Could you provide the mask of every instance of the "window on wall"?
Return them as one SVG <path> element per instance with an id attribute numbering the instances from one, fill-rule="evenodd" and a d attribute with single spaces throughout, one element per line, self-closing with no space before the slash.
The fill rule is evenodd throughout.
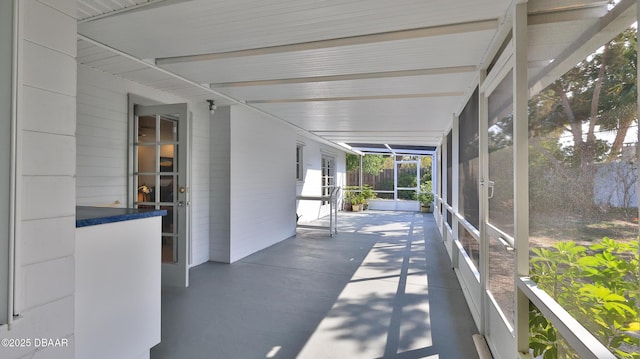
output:
<path id="1" fill-rule="evenodd" d="M 326 155 L 322 155 L 321 164 L 322 168 L 321 193 L 322 196 L 329 196 L 332 190 L 335 185 L 335 161 L 334 157 Z"/>
<path id="2" fill-rule="evenodd" d="M 296 149 L 296 179 L 300 181 L 304 180 L 303 167 L 303 145 L 301 144 L 297 144 Z"/>
<path id="3" fill-rule="evenodd" d="M 530 277 L 545 291 L 619 358 L 636 358 L 640 350 L 638 319 L 640 315 L 640 292 L 638 236 L 638 147 L 636 29 L 631 27 L 593 53 L 587 56 L 545 89 L 533 96 L 529 102 L 529 167 Z M 537 325 L 531 325 L 532 347 L 540 344 L 541 333 L 547 336 L 556 332 L 538 310 L 533 310 Z M 562 353 L 567 344 L 559 340 L 552 350 Z M 573 353 L 566 358 L 578 358 Z"/>

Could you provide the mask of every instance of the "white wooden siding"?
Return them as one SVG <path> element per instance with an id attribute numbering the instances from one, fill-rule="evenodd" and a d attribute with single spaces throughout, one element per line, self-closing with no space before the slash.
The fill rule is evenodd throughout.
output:
<path id="1" fill-rule="evenodd" d="M 21 316 L 13 325 L 10 338 L 66 338 L 73 342 L 74 327 L 73 322 L 74 267 L 73 246 L 75 238 L 75 124 L 76 68 L 75 55 L 76 19 L 68 13 L 70 5 L 68 1 L 47 1 L 25 0 L 20 3 L 20 21 L 22 30 L 19 39 L 22 50 L 19 54 L 18 65 L 21 75 L 18 97 L 18 124 L 22 141 L 19 146 L 21 168 L 18 200 L 20 224 L 17 229 L 16 260 L 15 309 Z M 37 348 L 40 357 L 73 357 L 73 345 L 63 348 Z M 4 359 L 35 355 L 36 347 L 2 351 Z M 0 327 L 0 332 L 6 331 L 6 327 Z"/>
<path id="2" fill-rule="evenodd" d="M 232 106 L 231 111 L 231 187 L 230 196 L 232 200 L 230 205 L 231 219 L 231 263 L 266 247 L 270 246 L 295 234 L 295 192 L 296 180 L 294 175 L 296 136 L 294 131 L 282 123 L 239 106 Z"/>

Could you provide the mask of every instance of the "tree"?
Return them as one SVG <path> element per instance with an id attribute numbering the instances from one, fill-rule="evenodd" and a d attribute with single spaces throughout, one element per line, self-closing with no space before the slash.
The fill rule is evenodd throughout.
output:
<path id="1" fill-rule="evenodd" d="M 570 206 L 584 215 L 592 212 L 594 205 L 593 196 L 585 195 L 593 192 L 597 162 L 613 161 L 618 159 L 629 128 L 636 121 L 636 73 L 636 51 L 635 28 L 629 28 L 586 59 L 578 64 L 543 91 L 532 98 L 529 104 L 530 134 L 531 155 L 541 167 L 537 168 L 532 167 L 531 172 L 548 172 L 548 168 L 552 168 L 554 176 L 545 176 L 550 182 L 537 187 L 545 188 L 554 187 L 559 192 L 565 194 L 556 201 L 559 206 Z M 615 131 L 615 139 L 609 143 L 596 135 L 597 129 Z M 543 193 L 532 193 L 532 199 L 545 197 Z M 560 138 L 566 133 L 571 137 L 561 142 Z M 544 173 L 540 173 L 537 179 L 545 178 Z"/>
<path id="2" fill-rule="evenodd" d="M 374 154 L 365 154 L 362 158 L 362 169 L 364 173 L 375 175 L 379 174 L 383 168 L 384 162 L 384 158 L 382 155 Z M 346 154 L 346 163 L 347 171 L 357 170 L 360 165 L 360 156 L 352 154 Z"/>
<path id="3" fill-rule="evenodd" d="M 347 153 L 346 156 L 346 170 L 349 171 L 354 171 L 359 169 L 360 163 L 360 156 L 353 154 Z"/>

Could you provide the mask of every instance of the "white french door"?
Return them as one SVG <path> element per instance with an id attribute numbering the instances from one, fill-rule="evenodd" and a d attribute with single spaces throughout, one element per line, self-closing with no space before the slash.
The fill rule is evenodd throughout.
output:
<path id="1" fill-rule="evenodd" d="M 147 208 L 164 209 L 168 214 L 162 218 L 162 238 L 158 239 L 162 249 L 162 285 L 187 287 L 189 282 L 188 269 L 188 213 L 187 206 L 189 202 L 188 193 L 188 142 L 189 136 L 187 118 L 188 113 L 187 104 L 173 104 L 169 105 L 134 106 L 133 141 L 133 173 L 133 205 L 137 208 Z"/>

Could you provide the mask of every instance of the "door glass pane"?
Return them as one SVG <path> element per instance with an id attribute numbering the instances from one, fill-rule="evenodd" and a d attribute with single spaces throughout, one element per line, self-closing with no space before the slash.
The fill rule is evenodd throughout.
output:
<path id="1" fill-rule="evenodd" d="M 173 203 L 175 199 L 174 195 L 176 192 L 176 185 L 175 176 L 160 176 L 160 197 L 159 201 L 165 203 Z"/>
<path id="2" fill-rule="evenodd" d="M 142 116 L 138 118 L 138 123 L 137 134 L 138 142 L 143 143 L 152 143 L 156 142 L 156 120 L 155 116 Z"/>
<path id="3" fill-rule="evenodd" d="M 156 175 L 141 175 L 137 176 L 138 182 L 137 180 L 138 185 L 137 194 L 137 202 L 151 202 L 151 203 L 155 202 L 155 192 L 156 194 L 155 185 L 155 181 Z"/>
<path id="4" fill-rule="evenodd" d="M 138 167 L 135 172 L 142 173 L 152 173 L 156 172 L 156 161 L 157 155 L 156 151 L 157 147 L 153 145 L 137 145 L 138 153 L 138 159 L 137 163 Z"/>
<path id="5" fill-rule="evenodd" d="M 513 83 L 512 72 L 511 70 L 490 96 L 488 101 L 489 113 L 488 145 L 489 153 L 489 179 L 493 182 L 489 202 L 489 218 L 490 222 L 509 235 L 513 236 L 514 232 L 513 225 L 513 141 L 513 113 L 512 109 Z"/>
<path id="6" fill-rule="evenodd" d="M 169 145 L 160 145 L 160 161 L 159 166 L 160 172 L 174 172 L 176 169 L 174 163 L 176 156 L 176 145 L 171 144 Z"/>
<path id="7" fill-rule="evenodd" d="M 166 117 L 160 117 L 160 142 L 173 142 L 177 141 L 177 121 L 170 119 Z"/>

